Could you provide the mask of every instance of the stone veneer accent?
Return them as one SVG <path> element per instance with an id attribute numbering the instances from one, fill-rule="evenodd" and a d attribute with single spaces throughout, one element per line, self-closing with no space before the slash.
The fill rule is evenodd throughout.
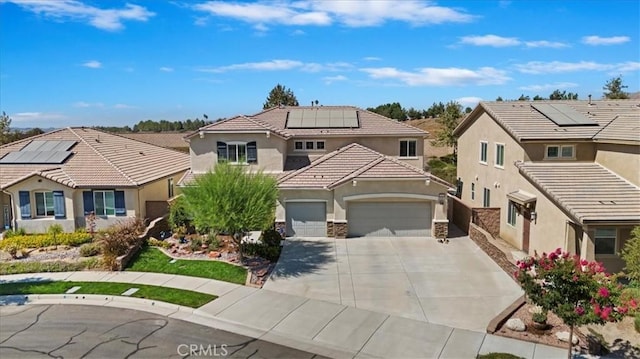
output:
<path id="1" fill-rule="evenodd" d="M 500 266 L 515 282 L 516 280 L 513 276 L 513 274 L 517 269 L 516 265 L 510 262 L 506 256 L 506 254 L 490 242 L 491 235 L 479 226 L 473 223 L 471 223 L 469 227 L 469 237 L 488 255 L 492 258 L 494 262 Z"/>
<path id="2" fill-rule="evenodd" d="M 472 208 L 472 222 L 491 234 L 494 238 L 500 235 L 500 208 Z"/>
<path id="3" fill-rule="evenodd" d="M 276 221 L 275 224 L 275 230 L 279 232 L 281 234 L 282 238 L 285 238 L 286 236 L 286 223 L 281 221 Z"/>
<path id="4" fill-rule="evenodd" d="M 343 239 L 346 238 L 348 231 L 348 223 L 346 222 L 334 222 L 333 226 L 334 230 L 335 238 Z"/>
<path id="5" fill-rule="evenodd" d="M 334 226 L 334 222 L 332 221 L 327 221 L 326 227 L 327 229 L 327 237 L 335 237 Z"/>
<path id="6" fill-rule="evenodd" d="M 448 237 L 448 225 L 449 221 L 447 220 L 433 220 L 432 231 L 432 236 L 437 239 L 444 239 Z"/>

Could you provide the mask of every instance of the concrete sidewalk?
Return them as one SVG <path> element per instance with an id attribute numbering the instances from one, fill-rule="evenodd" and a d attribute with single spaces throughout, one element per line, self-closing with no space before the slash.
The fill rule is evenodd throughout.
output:
<path id="1" fill-rule="evenodd" d="M 86 304 L 115 306 L 157 313 L 166 316 L 249 336 L 274 343 L 335 358 L 475 358 L 478 353 L 505 352 L 526 358 L 565 358 L 567 350 L 473 331 L 449 327 L 328 302 L 206 279 L 165 274 L 132 272 L 65 272 L 61 273 L 43 273 L 0 276 L 0 282 L 56 280 L 79 281 L 104 281 L 154 285 L 191 290 L 218 295 L 218 299 L 196 309 L 136 298 L 80 295 L 28 296 L 26 303 Z M 11 303 L 11 298 L 5 297 L 0 303 Z M 24 300 L 24 295 L 14 301 Z"/>

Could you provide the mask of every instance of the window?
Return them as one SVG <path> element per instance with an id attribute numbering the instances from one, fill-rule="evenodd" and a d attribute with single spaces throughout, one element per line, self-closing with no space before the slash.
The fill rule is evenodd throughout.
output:
<path id="1" fill-rule="evenodd" d="M 485 164 L 487 164 L 487 156 L 488 146 L 488 142 L 484 141 L 481 141 L 480 144 L 480 160 L 479 158 L 480 163 Z"/>
<path id="2" fill-rule="evenodd" d="M 615 255 L 617 246 L 616 245 L 617 236 L 617 232 L 615 228 L 596 228 L 594 240 L 595 244 L 595 255 Z"/>
<path id="3" fill-rule="evenodd" d="M 496 144 L 495 164 L 496 167 L 504 168 L 504 144 Z"/>
<path id="4" fill-rule="evenodd" d="M 295 141 L 294 144 L 294 150 L 297 151 L 312 151 L 317 150 L 321 151 L 325 149 L 325 141 L 323 140 L 308 140 L 306 141 Z"/>
<path id="5" fill-rule="evenodd" d="M 53 192 L 35 192 L 36 210 L 36 216 L 41 217 L 54 216 L 54 207 Z"/>
<path id="6" fill-rule="evenodd" d="M 417 155 L 417 141 L 415 140 L 401 140 L 400 143 L 400 157 L 416 157 Z"/>
<path id="7" fill-rule="evenodd" d="M 574 145 L 550 145 L 546 147 L 545 158 L 550 159 L 574 159 Z"/>
<path id="8" fill-rule="evenodd" d="M 490 207 L 490 191 L 488 188 L 484 188 L 483 199 L 483 207 Z"/>
<path id="9" fill-rule="evenodd" d="M 475 200 L 475 183 L 471 183 L 471 200 Z"/>
<path id="10" fill-rule="evenodd" d="M 115 197 L 113 191 L 93 191 L 94 211 L 96 215 L 100 216 L 104 216 L 115 215 Z"/>
<path id="11" fill-rule="evenodd" d="M 168 198 L 170 198 L 174 197 L 174 182 L 173 178 L 169 178 L 167 181 L 168 189 Z"/>
<path id="12" fill-rule="evenodd" d="M 217 146 L 218 162 L 227 161 L 231 163 L 257 163 L 257 146 L 255 141 L 246 143 L 242 142 L 231 142 L 227 143 L 223 142 L 217 142 Z"/>
<path id="13" fill-rule="evenodd" d="M 507 216 L 507 223 L 512 226 L 516 226 L 516 213 L 517 215 L 516 207 L 513 202 L 514 201 L 509 201 L 508 203 Z"/>

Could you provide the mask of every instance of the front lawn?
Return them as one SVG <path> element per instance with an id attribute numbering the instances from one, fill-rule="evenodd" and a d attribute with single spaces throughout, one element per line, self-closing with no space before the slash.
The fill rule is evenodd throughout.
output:
<path id="1" fill-rule="evenodd" d="M 138 284 L 99 282 L 75 282 L 58 281 L 54 282 L 31 282 L 5 283 L 0 286 L 0 295 L 53 294 L 64 294 L 71 288 L 75 286 L 82 287 L 73 294 L 94 294 L 120 296 L 131 287 L 140 289 L 130 296 L 132 297 L 161 301 L 194 308 L 197 308 L 217 298 L 213 295 L 185 290 L 155 286 Z"/>
<path id="2" fill-rule="evenodd" d="M 137 257 L 132 260 L 125 270 L 130 271 L 151 272 L 181 275 L 214 279 L 244 285 L 247 277 L 247 270 L 242 267 L 218 261 L 210 260 L 176 260 L 172 263 L 172 259 L 156 248 L 145 246 L 141 250 Z"/>

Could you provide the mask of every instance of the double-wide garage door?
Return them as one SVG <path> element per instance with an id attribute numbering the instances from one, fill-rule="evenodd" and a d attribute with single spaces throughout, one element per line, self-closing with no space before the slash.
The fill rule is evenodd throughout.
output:
<path id="1" fill-rule="evenodd" d="M 351 202 L 347 208 L 348 234 L 351 237 L 422 237 L 431 235 L 431 202 Z"/>
<path id="2" fill-rule="evenodd" d="M 327 235 L 326 222 L 326 202 L 292 202 L 286 204 L 286 226 L 287 236 L 314 237 L 324 237 Z"/>

